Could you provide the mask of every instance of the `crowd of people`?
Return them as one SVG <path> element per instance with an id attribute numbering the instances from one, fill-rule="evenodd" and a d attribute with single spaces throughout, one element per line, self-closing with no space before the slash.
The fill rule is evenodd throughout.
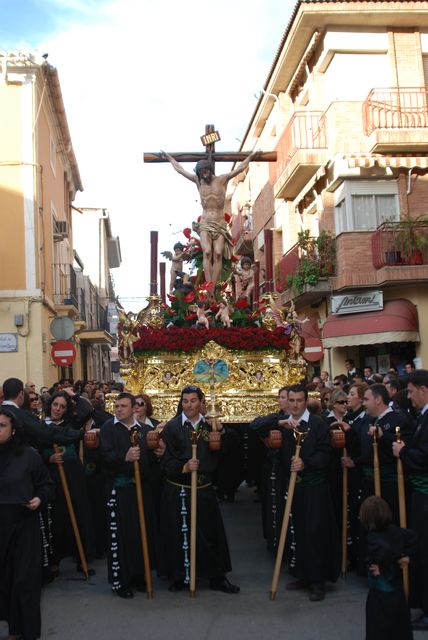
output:
<path id="1" fill-rule="evenodd" d="M 40 598 L 42 586 L 59 576 L 63 559 L 71 556 L 79 574 L 94 575 L 93 560 L 107 556 L 108 576 L 114 595 L 127 599 L 148 588 L 147 562 L 141 545 L 141 513 L 138 508 L 138 482 L 144 497 L 144 517 L 150 570 L 170 579 L 169 590 L 175 593 L 189 588 L 191 577 L 190 547 L 191 479 L 197 477 L 196 578 L 206 578 L 210 588 L 234 595 L 241 590 L 225 576 L 231 569 L 231 559 L 219 504 L 224 499 L 232 502 L 242 481 L 253 487 L 261 504 L 263 534 L 269 550 L 276 554 L 291 475 L 296 475 L 285 557 L 293 579 L 286 588 L 307 591 L 311 602 L 324 600 L 326 583 L 336 581 L 341 570 L 368 576 L 367 638 L 411 639 L 413 629 L 428 629 L 428 371 L 410 369 L 403 378 L 394 370 L 381 377 L 367 367 L 360 373 L 351 360 L 346 362 L 347 373 L 330 379 L 328 372 L 278 391 L 278 412 L 257 418 L 248 425 L 224 425 L 206 418 L 205 400 L 201 388 L 191 385 L 182 389 L 176 417 L 166 423 L 155 418 L 150 397 L 146 393 L 130 394 L 121 385 L 63 379 L 50 389 L 12 378 L 3 382 L 0 411 L 0 619 L 7 621 L 11 640 L 34 640 L 41 635 Z M 398 492 L 397 460 L 404 467 L 409 529 L 403 528 Z M 406 601 L 401 575 L 409 565 L 411 579 L 410 604 Z M 347 469 L 347 516 L 343 518 L 342 469 Z M 345 567 L 340 532 L 346 521 Z M 106 395 L 114 400 L 114 414 L 106 411 Z M 423 612 L 411 623 L 409 605 Z M 221 446 L 214 444 L 213 431 L 220 432 Z M 339 431 L 344 436 L 339 448 L 334 444 Z M 377 471 L 380 478 L 380 492 L 375 488 Z M 76 543 L 76 525 L 81 543 Z"/>

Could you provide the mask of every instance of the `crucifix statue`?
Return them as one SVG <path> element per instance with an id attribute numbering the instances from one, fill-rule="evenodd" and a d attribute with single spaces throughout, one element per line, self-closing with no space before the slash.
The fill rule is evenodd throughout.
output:
<path id="1" fill-rule="evenodd" d="M 249 164 L 252 160 L 263 161 L 276 161 L 276 152 L 264 153 L 259 151 L 248 153 L 215 152 L 215 142 L 219 141 L 220 137 L 213 125 L 206 125 L 206 133 L 201 138 L 205 148 L 205 153 L 175 153 L 169 154 L 165 152 L 144 154 L 144 162 L 170 162 L 177 172 L 196 184 L 201 200 L 202 214 L 199 222 L 193 224 L 193 229 L 199 234 L 203 255 L 203 267 L 206 281 L 216 285 L 219 280 L 222 268 L 222 258 L 231 259 L 233 249 L 231 236 L 224 218 L 224 208 L 228 181 L 241 173 Z M 241 163 L 231 172 L 217 176 L 215 174 L 215 161 L 237 161 Z M 197 161 L 194 173 L 187 172 L 177 160 L 187 162 Z"/>

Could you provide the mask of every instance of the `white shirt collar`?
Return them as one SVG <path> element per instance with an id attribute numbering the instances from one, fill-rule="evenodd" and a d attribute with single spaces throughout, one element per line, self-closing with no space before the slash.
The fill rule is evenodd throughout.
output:
<path id="1" fill-rule="evenodd" d="M 128 426 L 123 423 L 115 416 L 114 419 L 114 424 L 120 423 L 122 425 L 129 430 L 134 427 L 138 427 L 139 425 L 138 421 L 137 421 L 134 416 L 134 423 L 129 426 Z"/>
<path id="2" fill-rule="evenodd" d="M 427 410 L 428 412 L 428 403 L 422 408 L 421 413 L 423 416 Z"/>
<path id="3" fill-rule="evenodd" d="M 392 412 L 393 412 L 393 410 L 392 408 L 388 406 L 386 410 L 381 413 L 381 414 L 376 417 L 376 420 L 379 420 L 389 413 Z"/>
<path id="4" fill-rule="evenodd" d="M 303 421 L 308 423 L 311 415 L 308 409 L 306 408 L 304 412 L 300 418 L 295 422 L 299 423 Z M 290 417 L 293 421 L 295 419 L 293 418 L 290 413 Z"/>
<path id="5" fill-rule="evenodd" d="M 204 419 L 201 413 L 198 417 L 194 422 L 187 418 L 183 411 L 183 413 L 181 414 L 182 420 L 182 425 L 184 425 L 186 421 L 191 423 L 194 428 L 200 421 Z"/>
<path id="6" fill-rule="evenodd" d="M 10 400 L 4 400 L 2 404 L 4 406 L 13 406 L 19 409 L 20 407 L 14 402 Z"/>

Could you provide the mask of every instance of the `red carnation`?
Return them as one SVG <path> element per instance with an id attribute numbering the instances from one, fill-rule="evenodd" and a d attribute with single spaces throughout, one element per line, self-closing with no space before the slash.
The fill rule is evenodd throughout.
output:
<path id="1" fill-rule="evenodd" d="M 227 224 L 229 224 L 231 220 L 231 216 L 230 214 L 226 212 L 224 215 L 224 218 Z"/>
<path id="2" fill-rule="evenodd" d="M 172 302 L 176 301 L 177 300 L 177 296 L 171 294 L 167 294 L 168 299 Z"/>
<path id="3" fill-rule="evenodd" d="M 194 292 L 190 291 L 192 292 L 190 292 L 184 296 L 184 301 L 187 303 L 193 302 L 195 298 L 195 296 Z"/>
<path id="4" fill-rule="evenodd" d="M 240 259 L 234 254 L 233 253 L 231 258 L 232 262 L 236 262 Z"/>
<path id="5" fill-rule="evenodd" d="M 191 237 L 191 229 L 189 228 L 185 228 L 183 231 L 183 234 L 189 241 Z"/>
<path id="6" fill-rule="evenodd" d="M 235 306 L 237 308 L 241 308 L 248 307 L 248 301 L 245 299 L 240 299 L 236 301 Z"/>

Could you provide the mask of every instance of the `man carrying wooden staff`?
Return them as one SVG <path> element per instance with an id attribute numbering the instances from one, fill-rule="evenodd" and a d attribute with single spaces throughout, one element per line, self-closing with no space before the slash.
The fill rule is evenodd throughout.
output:
<path id="1" fill-rule="evenodd" d="M 297 578 L 286 586 L 288 590 L 309 589 L 309 600 L 314 601 L 324 600 L 325 594 L 325 585 L 327 581 L 335 582 L 340 574 L 340 548 L 339 533 L 328 483 L 327 472 L 331 458 L 331 449 L 329 435 L 329 427 L 319 416 L 311 415 L 307 409 L 308 392 L 303 385 L 298 384 L 289 387 L 288 399 L 289 417 L 278 422 L 278 427 L 282 432 L 281 462 L 285 473 L 290 479 L 293 472 L 297 473 L 296 482 L 289 527 L 289 538 L 293 538 L 295 550 L 289 545 L 288 561 L 291 573 Z M 294 429 L 307 434 L 301 449 L 300 456 L 296 456 L 296 442 L 294 436 Z M 257 431 L 263 438 L 269 434 L 269 425 L 262 425 Z"/>
<path id="2" fill-rule="evenodd" d="M 107 421 L 102 427 L 100 433 L 100 452 L 108 473 L 107 490 L 109 525 L 108 563 L 109 579 L 113 592 L 122 598 L 133 598 L 133 587 L 138 591 L 150 591 L 150 584 L 146 584 L 145 576 L 146 570 L 142 548 L 140 515 L 138 507 L 136 477 L 134 472 L 135 462 L 139 462 L 139 474 L 144 495 L 144 518 L 147 534 L 148 549 L 151 567 L 155 568 L 157 552 L 156 543 L 158 536 L 154 503 L 149 477 L 156 464 L 156 457 L 161 456 L 163 452 L 161 448 L 152 451 L 148 450 L 146 440 L 147 433 L 151 430 L 149 426 L 139 424 L 134 417 L 135 398 L 132 394 L 125 392 L 117 394 L 115 404 L 115 417 Z M 132 428 L 136 430 L 138 436 L 136 445 L 132 444 L 130 438 Z"/>
<path id="3" fill-rule="evenodd" d="M 392 448 L 396 438 L 395 428 L 400 425 L 401 431 L 401 436 L 405 442 L 409 440 L 412 430 L 411 422 L 404 414 L 389 407 L 389 394 L 384 384 L 373 384 L 365 391 L 363 403 L 367 413 L 373 420 L 367 434 L 361 433 L 361 456 L 363 467 L 362 499 L 374 494 L 379 495 L 387 501 L 391 509 L 393 517 L 393 524 L 400 525 L 397 483 L 397 467 Z M 374 449 L 378 451 L 379 481 L 375 487 L 375 480 L 376 460 L 374 454 Z M 373 442 L 375 436 L 377 442 Z"/>
<path id="4" fill-rule="evenodd" d="M 411 606 L 422 608 L 422 613 L 412 624 L 413 630 L 428 630 L 428 479 L 428 371 L 420 369 L 409 374 L 407 387 L 409 398 L 414 406 L 420 413 L 416 429 L 411 440 L 406 445 L 403 441 L 393 443 L 393 455 L 401 461 L 408 476 L 412 489 L 410 512 L 410 526 L 418 535 L 418 542 L 415 563 L 415 573 L 413 582 L 414 590 Z"/>
<path id="5" fill-rule="evenodd" d="M 210 589 L 234 595 L 240 591 L 239 587 L 230 583 L 225 574 L 231 570 L 229 550 L 223 523 L 217 500 L 211 481 L 211 477 L 217 465 L 218 453 L 210 449 L 209 441 L 212 428 L 205 420 L 201 412 L 204 395 L 199 387 L 190 385 L 183 388 L 181 395 L 182 412 L 168 422 L 161 435 L 166 446 L 161 465 L 166 477 L 161 506 L 162 556 L 164 563 L 161 571 L 174 580 L 168 589 L 174 593 L 190 587 L 190 529 L 191 525 L 190 508 L 191 473 L 196 473 L 196 505 L 197 509 L 196 530 L 196 576 L 209 578 Z M 192 455 L 192 437 L 197 439 L 196 458 Z"/>

